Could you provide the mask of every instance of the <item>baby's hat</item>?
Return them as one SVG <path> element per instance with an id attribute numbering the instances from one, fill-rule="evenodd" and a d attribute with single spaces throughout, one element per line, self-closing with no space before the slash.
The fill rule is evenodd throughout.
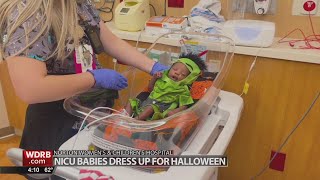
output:
<path id="1" fill-rule="evenodd" d="M 190 73 L 186 78 L 182 80 L 185 83 L 183 84 L 189 85 L 193 83 L 198 77 L 200 75 L 201 71 L 197 64 L 192 60 L 188 58 L 180 58 L 177 62 L 183 63 L 187 68 L 190 72 Z"/>

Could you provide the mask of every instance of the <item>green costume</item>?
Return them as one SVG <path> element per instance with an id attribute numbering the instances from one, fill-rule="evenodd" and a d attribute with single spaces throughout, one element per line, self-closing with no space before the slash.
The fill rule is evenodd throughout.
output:
<path id="1" fill-rule="evenodd" d="M 199 76 L 201 71 L 197 65 L 191 60 L 187 58 L 182 58 L 176 61 L 182 63 L 186 66 L 190 73 L 186 78 L 178 82 L 174 81 L 168 77 L 169 70 L 165 71 L 164 72 L 161 78 L 157 80 L 154 86 L 153 90 L 146 101 L 152 100 L 153 102 L 148 104 L 142 103 L 137 98 L 129 100 L 134 113 L 134 115 L 138 115 L 142 112 L 144 107 L 149 105 L 153 106 L 154 114 L 150 120 L 162 119 L 167 115 L 168 111 L 176 108 L 194 103 L 189 90 L 188 85 L 191 85 Z M 159 106 L 165 105 L 163 104 L 168 104 L 168 108 L 164 110 Z"/>

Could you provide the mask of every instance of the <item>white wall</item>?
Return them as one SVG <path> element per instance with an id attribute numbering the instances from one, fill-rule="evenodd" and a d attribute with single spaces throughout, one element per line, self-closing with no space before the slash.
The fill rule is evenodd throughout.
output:
<path id="1" fill-rule="evenodd" d="M 9 123 L 7 112 L 3 95 L 1 83 L 0 84 L 0 129 L 10 126 Z"/>

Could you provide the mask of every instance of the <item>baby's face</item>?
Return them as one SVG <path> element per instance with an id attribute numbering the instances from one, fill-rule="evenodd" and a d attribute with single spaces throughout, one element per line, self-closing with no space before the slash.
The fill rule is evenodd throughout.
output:
<path id="1" fill-rule="evenodd" d="M 187 77 L 190 73 L 186 66 L 182 63 L 178 63 L 180 62 L 176 63 L 171 67 L 171 68 L 168 74 L 168 77 L 174 81 L 180 81 Z"/>

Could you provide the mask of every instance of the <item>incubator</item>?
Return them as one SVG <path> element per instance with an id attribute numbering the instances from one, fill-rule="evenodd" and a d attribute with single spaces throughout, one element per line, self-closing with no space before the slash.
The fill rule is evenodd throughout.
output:
<path id="1" fill-rule="evenodd" d="M 234 44 L 230 38 L 220 35 L 215 35 L 196 33 L 174 32 L 160 36 L 145 52 L 146 56 L 153 50 L 165 51 L 170 54 L 192 51 L 200 55 L 208 66 L 212 66 L 212 62 L 219 62 L 219 72 L 205 71 L 192 85 L 190 91 L 195 104 L 186 110 L 160 120 L 146 121 L 141 121 L 113 112 L 108 108 L 101 108 L 83 103 L 83 93 L 65 100 L 64 107 L 68 112 L 85 120 L 84 124 L 85 128 L 61 146 L 59 150 L 84 150 L 93 149 L 116 150 L 120 149 L 127 150 L 172 150 L 175 155 L 223 155 L 237 126 L 241 114 L 243 103 L 241 97 L 235 94 L 221 90 L 225 78 L 229 70 L 233 56 Z M 112 176 L 116 179 L 182 179 L 217 179 L 218 167 L 195 166 L 180 167 L 175 166 L 163 169 L 155 168 L 105 167 L 86 167 Z M 148 96 L 146 85 L 151 76 L 144 72 L 125 65 L 119 65 L 117 70 L 128 78 L 129 87 L 119 92 L 119 96 L 111 108 L 118 109 L 126 104 L 129 98 L 135 97 L 144 98 Z M 57 167 L 54 174 L 69 179 L 77 179 L 80 167 Z M 18 165 L 21 160 L 21 149 L 12 149 L 8 151 L 8 156 Z M 175 58 L 170 58 L 166 61 L 169 65 L 175 62 Z"/>

